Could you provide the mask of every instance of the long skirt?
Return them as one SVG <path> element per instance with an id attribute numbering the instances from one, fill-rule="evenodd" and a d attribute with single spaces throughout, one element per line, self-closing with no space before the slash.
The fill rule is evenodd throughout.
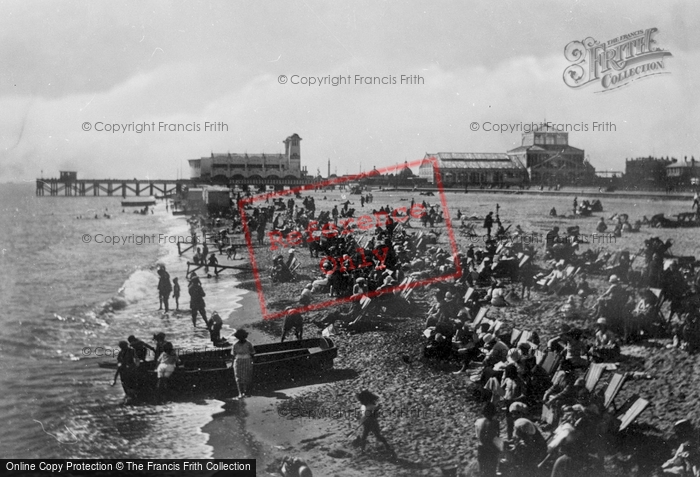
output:
<path id="1" fill-rule="evenodd" d="M 234 365 L 235 379 L 238 386 L 247 389 L 252 381 L 253 373 L 253 362 L 251 358 L 240 358 L 236 357 L 234 361 Z"/>

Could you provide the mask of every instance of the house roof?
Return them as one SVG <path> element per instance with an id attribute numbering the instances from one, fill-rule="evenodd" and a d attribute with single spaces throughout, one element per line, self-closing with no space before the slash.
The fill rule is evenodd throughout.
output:
<path id="1" fill-rule="evenodd" d="M 666 168 L 687 168 L 698 167 L 700 170 L 700 163 L 686 162 L 678 162 L 667 165 Z"/>
<path id="2" fill-rule="evenodd" d="M 572 146 L 566 145 L 545 145 L 539 144 L 541 145 L 525 146 L 520 146 L 516 148 L 509 150 L 508 154 L 530 151 L 537 152 L 554 152 L 575 153 L 579 153 L 583 154 L 584 150 L 576 148 Z"/>
<path id="3" fill-rule="evenodd" d="M 433 157 L 437 158 L 439 169 L 523 169 L 522 164 L 518 161 L 513 161 L 506 153 L 453 153 L 442 152 L 433 154 L 426 154 L 426 159 Z"/>

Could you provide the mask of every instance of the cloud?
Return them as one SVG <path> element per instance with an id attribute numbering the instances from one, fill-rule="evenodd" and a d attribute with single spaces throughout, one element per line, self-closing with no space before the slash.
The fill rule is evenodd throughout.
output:
<path id="1" fill-rule="evenodd" d="M 660 30 L 659 44 L 675 55 L 666 61 L 670 75 L 641 81 L 615 92 L 604 94 L 569 89 L 561 79 L 567 64 L 562 53 L 566 43 L 587 34 L 606 39 L 582 17 L 593 18 L 599 13 L 575 14 L 571 34 L 560 27 L 566 15 L 558 10 L 550 15 L 559 19 L 554 33 L 535 34 L 532 25 L 520 26 L 514 13 L 503 17 L 519 26 L 497 26 L 498 35 L 486 36 L 486 27 L 479 24 L 468 48 L 483 50 L 469 61 L 455 57 L 457 51 L 466 51 L 462 42 L 444 56 L 435 49 L 465 38 L 454 20 L 428 10 L 426 21 L 432 26 L 442 24 L 444 30 L 415 31 L 416 38 L 406 37 L 401 52 L 392 58 L 390 45 L 396 45 L 424 17 L 419 11 L 403 15 L 407 24 L 379 35 L 368 29 L 373 20 L 375 29 L 384 24 L 347 7 L 340 13 L 309 3 L 317 16 L 305 8 L 293 17 L 314 30 L 303 34 L 309 45 L 301 45 L 297 36 L 284 45 L 276 33 L 271 33 L 271 46 L 251 45 L 259 58 L 238 52 L 246 43 L 230 44 L 231 60 L 224 60 L 224 48 L 217 46 L 212 56 L 200 47 L 212 40 L 209 31 L 201 30 L 204 39 L 185 44 L 155 41 L 164 46 L 147 67 L 133 66 L 97 88 L 76 88 L 58 95 L 19 94 L 0 96 L 0 180 L 32 180 L 43 169 L 47 175 L 56 175 L 59 169 L 76 169 L 83 178 L 121 177 L 175 178 L 180 168 L 188 176 L 187 160 L 217 152 L 281 153 L 283 139 L 295 132 L 302 136 L 302 163 L 314 174 L 317 168 L 325 174 L 328 158 L 340 174 L 418 159 L 428 152 L 503 152 L 520 144 L 520 132 L 503 133 L 484 131 L 482 123 L 513 124 L 547 121 L 575 124 L 614 123 L 616 131 L 571 132 L 570 143 L 584 149 L 596 168 L 622 170 L 625 157 L 656 155 L 683 157 L 695 154 L 699 110 L 697 87 L 700 53 L 692 42 L 679 40 L 671 29 Z M 397 84 L 321 86 L 278 84 L 279 74 L 327 77 L 391 77 Z M 159 132 L 158 123 L 204 126 L 204 122 L 224 122 L 229 130 L 222 132 Z M 154 124 L 157 131 L 116 133 L 94 131 L 95 122 L 110 124 Z M 398 84 L 402 75 L 421 75 L 424 84 Z M 618 20 L 605 19 L 605 30 L 625 32 Z M 315 50 L 318 41 L 329 42 L 329 33 L 319 20 L 333 32 L 332 45 Z M 348 36 L 353 32 L 387 43 L 370 45 L 368 39 Z M 469 129 L 472 121 L 482 125 L 477 133 Z M 530 32 L 519 44 L 516 32 Z M 85 133 L 82 123 L 91 122 L 93 129 Z M 196 20 L 191 27 L 203 28 L 203 20 Z M 487 15 L 496 15 L 504 7 L 495 7 Z M 512 46 L 510 53 L 496 39 Z M 635 17 L 632 31 L 642 21 Z M 145 49 L 136 56 L 147 57 Z M 109 61 L 98 62 L 107 69 Z M 669 23 L 664 15 L 659 24 Z"/>

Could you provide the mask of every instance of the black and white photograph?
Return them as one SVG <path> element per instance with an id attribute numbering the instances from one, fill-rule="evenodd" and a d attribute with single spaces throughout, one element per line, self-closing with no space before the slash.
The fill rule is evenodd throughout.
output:
<path id="1" fill-rule="evenodd" d="M 678 0 L 376 1 L 164 0 L 93 2 L 77 0 L 0 0 L 0 369 L 0 475 L 390 477 L 700 477 L 700 2 Z"/>

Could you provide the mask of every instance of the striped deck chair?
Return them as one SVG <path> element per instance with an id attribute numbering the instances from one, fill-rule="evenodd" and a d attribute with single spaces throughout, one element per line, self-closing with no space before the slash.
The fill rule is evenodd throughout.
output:
<path id="1" fill-rule="evenodd" d="M 618 431 L 622 431 L 632 424 L 636 419 L 649 405 L 649 401 L 640 397 L 637 395 L 633 395 L 622 406 L 616 416 L 616 418 L 621 422 Z"/>
<path id="2" fill-rule="evenodd" d="M 603 363 L 591 363 L 585 375 L 586 389 L 590 392 L 592 392 L 600 380 L 602 374 L 606 369 L 606 365 Z"/>
<path id="3" fill-rule="evenodd" d="M 294 257 L 290 265 L 289 270 L 291 273 L 296 274 L 296 272 L 299 268 L 301 265 L 300 261 L 295 257 Z"/>
<path id="4" fill-rule="evenodd" d="M 369 297 L 365 296 L 360 299 L 360 303 L 362 308 L 362 310 L 364 310 L 369 306 L 372 301 Z"/>
<path id="5" fill-rule="evenodd" d="M 409 277 L 406 277 L 400 284 L 393 286 L 394 290 L 392 292 L 395 296 L 399 296 L 403 294 L 402 293 L 406 284 L 408 283 Z"/>
<path id="6" fill-rule="evenodd" d="M 554 352 L 549 352 L 544 360 L 541 365 L 543 369 L 548 373 L 546 374 L 552 375 L 558 368 L 561 361 L 561 354 Z"/>
<path id="7" fill-rule="evenodd" d="M 622 388 L 627 378 L 627 374 L 615 373 L 608 384 L 604 392 L 604 409 L 609 409 L 612 405 L 614 408 L 614 401 L 617 396 Z"/>
<path id="8" fill-rule="evenodd" d="M 521 268 L 530 260 L 530 256 L 528 255 L 523 255 L 521 259 L 520 257 L 519 268 Z"/>

